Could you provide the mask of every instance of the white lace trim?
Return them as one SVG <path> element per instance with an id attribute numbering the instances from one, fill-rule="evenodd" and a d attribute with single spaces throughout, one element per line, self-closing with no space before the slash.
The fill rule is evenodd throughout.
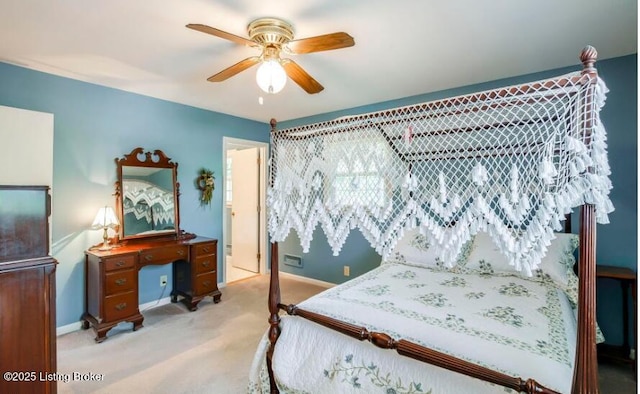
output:
<path id="1" fill-rule="evenodd" d="M 148 223 L 154 223 L 154 225 L 159 225 L 165 223 L 173 223 L 175 215 L 174 208 L 174 198 L 173 193 L 163 189 L 154 184 L 145 181 L 132 179 L 128 179 L 124 184 L 124 214 L 130 213 L 134 215 L 137 221 L 143 219 Z"/>

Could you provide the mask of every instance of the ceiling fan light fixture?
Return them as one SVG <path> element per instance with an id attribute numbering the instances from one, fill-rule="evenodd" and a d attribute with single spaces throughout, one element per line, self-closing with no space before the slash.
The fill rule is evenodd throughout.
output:
<path id="1" fill-rule="evenodd" d="M 269 94 L 276 94 L 283 89 L 289 76 L 293 81 L 309 94 L 315 94 L 320 92 L 325 88 L 299 65 L 290 58 L 280 58 L 281 54 L 292 55 L 313 53 L 350 47 L 355 44 L 354 38 L 344 32 L 337 32 L 300 39 L 294 39 L 294 31 L 292 25 L 279 18 L 268 17 L 254 20 L 247 27 L 248 39 L 216 28 L 201 24 L 189 24 L 185 27 L 231 41 L 239 45 L 261 49 L 262 53 L 258 56 L 252 56 L 238 62 L 206 79 L 211 82 L 221 82 L 249 68 L 259 64 L 260 66 L 256 76 L 257 83 L 263 91 Z"/>
<path id="2" fill-rule="evenodd" d="M 259 87 L 265 92 L 271 94 L 276 94 L 284 88 L 287 80 L 287 75 L 284 69 L 278 60 L 274 59 L 270 59 L 262 62 L 257 71 L 256 76 L 256 80 Z"/>

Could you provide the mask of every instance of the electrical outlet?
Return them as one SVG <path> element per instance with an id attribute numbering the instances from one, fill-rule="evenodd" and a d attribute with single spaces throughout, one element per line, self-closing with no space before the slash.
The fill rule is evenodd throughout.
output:
<path id="1" fill-rule="evenodd" d="M 344 266 L 343 268 L 343 272 L 344 276 L 350 276 L 350 266 Z"/>
<path id="2" fill-rule="evenodd" d="M 167 285 L 167 275 L 164 275 L 160 276 L 160 286 L 163 287 Z"/>

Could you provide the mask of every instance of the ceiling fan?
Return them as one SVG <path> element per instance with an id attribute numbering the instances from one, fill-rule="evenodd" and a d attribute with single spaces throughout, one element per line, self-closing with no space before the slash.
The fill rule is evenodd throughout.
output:
<path id="1" fill-rule="evenodd" d="M 202 24 L 189 24 L 185 27 L 229 40 L 238 44 L 257 48 L 261 50 L 261 55 L 247 58 L 211 76 L 207 80 L 211 82 L 221 82 L 257 64 L 261 63 L 257 76 L 258 85 L 267 93 L 277 93 L 283 88 L 286 82 L 287 76 L 310 94 L 318 93 L 325 88 L 295 62 L 288 58 L 281 58 L 281 54 L 295 55 L 352 47 L 355 43 L 353 37 L 346 33 L 339 32 L 295 40 L 292 25 L 278 18 L 258 18 L 247 25 L 248 39 Z"/>

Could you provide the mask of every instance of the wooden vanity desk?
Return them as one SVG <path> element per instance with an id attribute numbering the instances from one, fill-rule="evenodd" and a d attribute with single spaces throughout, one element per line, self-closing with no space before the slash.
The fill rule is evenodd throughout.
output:
<path id="1" fill-rule="evenodd" d="M 217 286 L 217 240 L 186 233 L 180 229 L 179 200 L 179 184 L 177 180 L 177 165 L 160 150 L 146 152 L 141 148 L 136 148 L 122 158 L 116 158 L 117 180 L 115 187 L 116 211 L 120 225 L 109 249 L 107 245 L 97 246 L 86 251 L 85 279 L 86 287 L 86 310 L 82 318 L 83 329 L 94 328 L 97 343 L 104 341 L 109 330 L 121 322 L 132 322 L 134 331 L 142 327 L 143 317 L 139 310 L 138 285 L 138 271 L 148 265 L 173 264 L 172 302 L 183 301 L 190 311 L 195 311 L 199 302 L 210 295 L 217 304 L 220 300 L 221 294 Z"/>
<path id="2" fill-rule="evenodd" d="M 171 296 L 172 302 L 177 302 L 180 297 L 189 310 L 195 311 L 199 302 L 207 296 L 211 296 L 216 304 L 220 301 L 221 294 L 217 286 L 217 240 L 203 237 L 197 237 L 187 240 L 163 240 L 138 242 L 115 247 L 107 251 L 101 251 L 96 248 L 86 252 L 86 312 L 83 316 L 83 328 L 88 329 L 91 325 L 96 333 L 96 342 L 103 342 L 108 331 L 121 322 L 132 322 L 134 331 L 142 327 L 143 319 L 138 306 L 138 271 L 145 266 L 154 265 L 173 264 L 173 280 Z"/>

